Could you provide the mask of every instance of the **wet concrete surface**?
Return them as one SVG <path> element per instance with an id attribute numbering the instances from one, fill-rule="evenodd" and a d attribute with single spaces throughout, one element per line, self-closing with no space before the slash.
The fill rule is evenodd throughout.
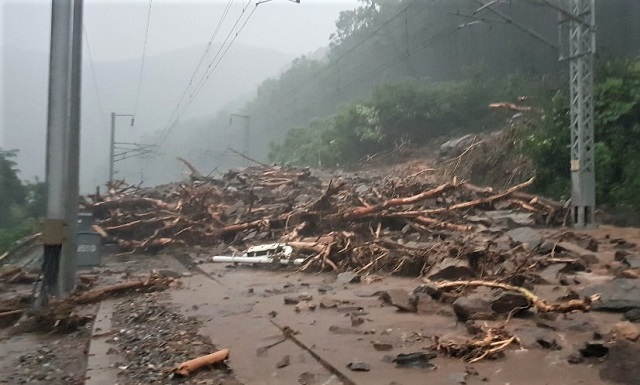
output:
<path id="1" fill-rule="evenodd" d="M 393 363 L 385 362 L 385 355 L 425 351 L 432 343 L 431 336 L 468 339 L 464 325 L 457 323 L 454 317 L 431 314 L 402 313 L 389 306 L 383 306 L 377 297 L 363 297 L 356 295 L 394 288 L 412 289 L 419 284 L 418 280 L 389 277 L 371 284 L 357 284 L 337 285 L 332 274 L 307 274 L 267 271 L 253 268 L 228 268 L 221 264 L 204 264 L 199 267 L 217 280 L 198 274 L 183 279 L 184 289 L 171 291 L 172 300 L 185 314 L 198 317 L 205 323 L 201 332 L 211 338 L 217 345 L 231 349 L 230 363 L 238 380 L 247 384 L 297 384 L 302 373 L 314 373 L 318 384 L 342 383 L 301 348 L 288 340 L 270 349 L 266 357 L 259 356 L 256 351 L 281 337 L 281 332 L 271 321 L 282 327 L 288 326 L 298 333 L 295 337 L 356 384 L 454 384 L 458 383 L 479 384 L 539 385 L 556 384 L 609 384 L 598 375 L 602 365 L 598 360 L 572 366 L 566 358 L 593 337 L 593 328 L 585 326 L 581 315 L 560 316 L 557 325 L 578 324 L 583 326 L 553 331 L 562 350 L 545 350 L 533 344 L 520 349 L 509 349 L 504 358 L 472 364 L 442 356 L 432 360 L 438 369 L 397 368 Z M 361 325 L 352 327 L 351 317 L 335 308 L 320 308 L 296 312 L 294 305 L 284 305 L 284 296 L 295 296 L 301 293 L 310 293 L 317 305 L 323 297 L 343 301 L 343 307 L 362 307 L 359 317 L 366 321 Z M 530 319 L 510 319 L 508 327 L 516 333 L 523 333 L 523 341 L 530 340 L 524 336 L 541 331 Z M 619 315 L 589 313 L 586 325 L 592 322 L 601 329 L 619 319 Z M 353 372 L 345 367 L 356 360 L 371 365 L 370 372 Z M 373 342 L 390 343 L 394 348 L 390 351 L 379 351 L 373 348 Z M 290 365 L 280 370 L 274 366 L 285 354 L 291 357 Z M 541 295 L 561 295 L 548 287 L 541 289 Z M 322 295 L 317 289 L 329 285 L 334 289 Z M 332 325 L 347 334 L 330 332 Z M 472 375 L 464 375 L 468 372 L 478 372 Z"/>

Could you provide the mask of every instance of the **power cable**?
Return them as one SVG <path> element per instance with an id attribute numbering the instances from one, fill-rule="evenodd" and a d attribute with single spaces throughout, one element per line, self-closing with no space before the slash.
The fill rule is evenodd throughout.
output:
<path id="1" fill-rule="evenodd" d="M 374 77 L 405 57 L 406 52 L 404 52 L 399 55 L 395 56 L 363 75 L 354 79 L 340 87 L 341 91 L 347 90 L 355 85 L 360 83 L 367 79 Z M 464 27 L 464 25 L 456 25 L 437 33 L 407 52 L 410 54 L 414 54 L 425 49 L 444 38 L 449 36 L 458 30 Z M 315 105 L 321 103 L 330 97 L 332 97 L 338 92 L 332 92 L 316 100 Z M 294 116 L 295 112 L 286 116 L 283 120 L 287 120 Z"/>
<path id="2" fill-rule="evenodd" d="M 333 61 L 338 64 L 343 59 L 373 37 L 381 30 L 402 14 L 412 6 L 418 3 L 418 0 L 414 0 L 413 2 L 409 3 L 371 32 L 366 37 L 344 52 Z M 318 79 L 317 77 L 327 71 L 332 66 L 327 65 L 312 75 L 294 89 L 290 90 L 287 94 L 294 95 L 300 90 L 304 88 L 313 81 Z M 431 0 L 431 5 L 437 0 Z M 336 72 L 339 72 L 340 68 L 338 68 Z M 295 95 L 291 99 L 295 99 Z"/>
<path id="3" fill-rule="evenodd" d="M 100 118 L 101 123 L 106 125 L 106 120 L 105 115 L 103 109 L 100 91 L 98 84 L 97 79 L 94 62 L 89 38 L 87 30 L 85 25 L 83 23 L 83 30 L 85 37 L 90 64 L 91 71 L 96 95 L 97 99 Z"/>
<path id="4" fill-rule="evenodd" d="M 217 25 L 215 29 L 192 74 L 179 100 L 169 118 L 170 123 L 174 117 L 179 110 L 179 108 L 193 83 L 193 79 L 194 80 L 203 62 L 211 48 L 212 44 L 220 30 L 222 25 L 228 14 L 232 5 L 233 0 L 229 0 Z"/>
<path id="5" fill-rule="evenodd" d="M 173 129 L 177 124 L 193 102 L 211 76 L 218 67 L 237 38 L 245 27 L 257 8 L 258 4 L 256 4 L 239 29 L 235 33 L 228 45 L 226 45 L 249 6 L 252 0 L 249 0 L 242 10 L 240 15 L 234 24 L 229 33 L 218 50 L 194 89 L 190 95 L 186 104 L 174 119 L 169 121 L 159 136 L 159 146 L 163 144 Z"/>
<path id="6" fill-rule="evenodd" d="M 146 58 L 146 54 L 148 43 L 148 39 L 150 27 L 151 14 L 152 6 L 152 0 L 150 0 L 148 8 L 146 25 L 146 29 L 143 47 L 141 62 L 135 101 L 133 112 L 134 117 L 136 115 L 139 102 L 141 88 L 143 76 L 145 59 Z"/>
<path id="7" fill-rule="evenodd" d="M 181 115 L 184 114 L 193 101 L 202 89 L 213 73 L 217 68 L 224 58 L 234 42 L 247 24 L 250 19 L 257 9 L 257 5 L 256 5 L 246 19 L 229 44 L 224 50 L 224 51 L 213 67 L 212 66 L 206 75 L 200 82 L 196 87 L 196 89 L 190 98 Z"/>

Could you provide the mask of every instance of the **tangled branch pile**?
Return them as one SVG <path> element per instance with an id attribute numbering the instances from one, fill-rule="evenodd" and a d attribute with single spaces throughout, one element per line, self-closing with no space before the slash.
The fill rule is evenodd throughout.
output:
<path id="1" fill-rule="evenodd" d="M 479 276 L 486 276 L 496 264 L 505 260 L 504 253 L 491 242 L 510 227 L 563 221 L 565 213 L 562 207 L 553 202 L 520 192 L 534 181 L 530 180 L 501 192 L 456 181 L 439 185 L 427 180 L 389 176 L 367 178 L 348 173 L 334 179 L 315 177 L 309 169 L 259 166 L 230 172 L 218 178 L 205 178 L 198 174 L 191 183 L 165 185 L 155 188 L 138 188 L 121 182 L 112 186 L 108 194 L 90 196 L 84 208 L 92 211 L 97 221 L 96 230 L 109 240 L 118 244 L 123 252 L 155 252 L 172 245 L 241 249 L 256 244 L 277 242 L 288 243 L 300 253 L 310 257 L 304 267 L 329 267 L 335 270 L 357 269 L 362 272 L 383 270 L 406 273 L 425 272 L 440 259 L 433 256 L 466 259 Z"/>

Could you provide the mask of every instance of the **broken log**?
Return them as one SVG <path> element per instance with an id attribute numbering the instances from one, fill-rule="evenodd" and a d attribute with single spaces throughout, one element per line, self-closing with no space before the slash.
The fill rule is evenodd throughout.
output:
<path id="1" fill-rule="evenodd" d="M 497 200 L 504 198 L 508 196 L 514 192 L 532 185 L 535 179 L 533 176 L 532 178 L 527 181 L 512 187 L 508 189 L 503 192 L 487 197 L 465 202 L 460 203 L 452 205 L 452 206 L 429 210 L 425 210 L 424 213 L 429 214 L 433 214 L 462 209 L 465 209 L 485 204 L 491 203 Z"/>
<path id="2" fill-rule="evenodd" d="M 174 372 L 182 376 L 189 376 L 198 370 L 206 366 L 215 364 L 221 362 L 225 361 L 229 356 L 229 349 L 222 349 L 222 350 L 184 362 L 177 366 Z"/>
<path id="3" fill-rule="evenodd" d="M 153 277 L 145 281 L 135 281 L 122 283 L 77 294 L 71 297 L 70 301 L 76 304 L 86 304 L 98 302 L 109 296 L 119 295 L 127 292 L 144 290 L 147 291 L 160 291 L 168 288 L 173 279 L 165 277 L 166 278 L 159 278 Z"/>
<path id="4" fill-rule="evenodd" d="M 551 312 L 566 313 L 578 310 L 585 312 L 590 310 L 592 301 L 597 298 L 586 298 L 582 300 L 572 300 L 562 303 L 549 304 L 532 292 L 522 287 L 510 285 L 493 281 L 469 280 L 465 281 L 441 282 L 436 284 L 437 288 L 442 290 L 451 288 L 466 287 L 476 287 L 481 286 L 502 289 L 507 291 L 518 292 L 528 299 L 537 310 L 544 313 Z M 433 283 L 429 280 L 422 280 L 426 283 Z"/>
<path id="5" fill-rule="evenodd" d="M 346 212 L 333 215 L 332 217 L 336 219 L 346 220 L 363 217 L 380 212 L 391 207 L 407 205 L 438 196 L 447 191 L 453 189 L 456 185 L 451 183 L 447 183 L 432 189 L 413 196 L 402 198 L 395 198 L 387 200 L 379 204 L 367 207 L 361 207 L 350 210 Z"/>

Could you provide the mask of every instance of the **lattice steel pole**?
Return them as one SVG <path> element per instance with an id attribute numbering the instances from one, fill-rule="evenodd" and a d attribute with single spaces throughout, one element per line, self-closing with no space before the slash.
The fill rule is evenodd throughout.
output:
<path id="1" fill-rule="evenodd" d="M 569 40 L 570 87 L 571 143 L 571 169 L 572 189 L 571 200 L 573 225 L 578 228 L 590 227 L 595 225 L 595 200 L 594 137 L 594 57 L 596 49 L 595 12 L 595 0 L 569 0 L 571 13 L 574 17 L 569 19 Z"/>

